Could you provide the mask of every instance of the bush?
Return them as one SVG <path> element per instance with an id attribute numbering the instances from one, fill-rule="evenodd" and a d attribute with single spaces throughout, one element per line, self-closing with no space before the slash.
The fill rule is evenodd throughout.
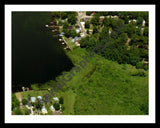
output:
<path id="1" fill-rule="evenodd" d="M 59 110 L 60 108 L 60 104 L 58 103 L 54 103 L 53 105 L 55 109 L 55 110 Z"/>
<path id="2" fill-rule="evenodd" d="M 22 99 L 23 106 L 24 105 L 28 104 L 27 103 L 27 99 Z"/>
<path id="3" fill-rule="evenodd" d="M 65 109 L 65 108 L 64 104 L 62 104 L 61 109 L 63 112 Z"/>
<path id="4" fill-rule="evenodd" d="M 64 103 L 63 98 L 64 97 L 60 97 L 59 99 L 59 103 L 62 104 Z"/>
<path id="5" fill-rule="evenodd" d="M 140 62 L 136 63 L 136 68 L 139 69 L 143 68 L 143 62 Z"/>
<path id="6" fill-rule="evenodd" d="M 148 70 L 149 66 L 148 68 L 148 65 L 145 65 L 144 68 L 144 70 Z"/>
<path id="7" fill-rule="evenodd" d="M 12 94 L 12 110 L 17 107 L 19 107 L 19 103 L 20 103 L 17 98 L 15 94 Z"/>
<path id="8" fill-rule="evenodd" d="M 15 111 L 13 111 L 15 115 L 23 115 L 23 114 L 20 108 L 19 107 L 15 109 L 13 110 Z"/>

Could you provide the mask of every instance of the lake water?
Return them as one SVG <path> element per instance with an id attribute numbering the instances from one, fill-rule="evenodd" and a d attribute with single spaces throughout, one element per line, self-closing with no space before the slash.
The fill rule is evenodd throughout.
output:
<path id="1" fill-rule="evenodd" d="M 55 79 L 55 77 L 61 73 L 63 71 L 69 71 L 72 67 L 73 65 L 69 58 L 66 56 L 58 40 L 58 36 L 52 36 L 57 34 L 55 33 L 54 33 L 49 29 L 44 26 L 47 24 L 49 25 L 52 20 L 51 13 L 49 12 L 12 12 L 12 90 L 14 91 L 21 90 L 22 85 L 23 86 L 28 86 L 28 87 L 33 83 L 43 83 L 49 80 Z"/>

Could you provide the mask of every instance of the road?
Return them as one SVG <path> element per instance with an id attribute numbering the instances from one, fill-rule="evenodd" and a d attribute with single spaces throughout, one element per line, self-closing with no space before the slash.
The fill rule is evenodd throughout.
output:
<path id="1" fill-rule="evenodd" d="M 80 22 L 80 19 L 86 16 L 86 14 L 84 13 L 78 12 L 78 17 L 77 15 L 78 23 L 79 27 L 80 25 L 80 27 L 84 38 L 85 36 L 86 38 L 87 34 L 84 28 Z"/>

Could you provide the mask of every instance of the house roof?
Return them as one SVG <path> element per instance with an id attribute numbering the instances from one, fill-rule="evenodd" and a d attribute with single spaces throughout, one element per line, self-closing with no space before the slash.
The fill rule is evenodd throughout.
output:
<path id="1" fill-rule="evenodd" d="M 81 27 L 78 25 L 75 26 L 76 30 L 77 29 Z"/>
<path id="2" fill-rule="evenodd" d="M 36 101 L 36 97 L 31 97 L 31 102 L 35 102 Z"/>
<path id="3" fill-rule="evenodd" d="M 50 108 L 52 111 L 54 109 L 53 105 L 51 105 Z"/>
<path id="4" fill-rule="evenodd" d="M 37 96 L 38 99 L 42 99 L 42 97 L 41 96 Z"/>
<path id="5" fill-rule="evenodd" d="M 56 101 L 59 101 L 58 97 L 56 97 L 52 98 Z"/>
<path id="6" fill-rule="evenodd" d="M 41 110 L 44 111 L 46 111 L 45 106 L 42 106 Z"/>
<path id="7" fill-rule="evenodd" d="M 68 26 L 67 29 L 73 29 L 73 26 Z"/>

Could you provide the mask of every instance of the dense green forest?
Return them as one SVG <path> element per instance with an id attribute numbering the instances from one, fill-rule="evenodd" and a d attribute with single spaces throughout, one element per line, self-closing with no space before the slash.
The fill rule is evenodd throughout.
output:
<path id="1" fill-rule="evenodd" d="M 96 51 L 95 47 L 101 48 L 100 52 L 98 54 L 104 57 L 109 60 L 116 61 L 121 64 L 127 63 L 130 64 L 135 65 L 133 66 L 139 65 L 142 60 L 148 61 L 148 13 L 146 12 L 96 12 L 90 22 L 86 24 L 94 25 L 93 26 L 93 34 L 86 37 L 81 40 L 81 48 L 85 48 L 89 51 L 95 49 Z M 108 15 L 112 16 L 117 15 L 120 17 L 118 19 L 110 18 L 104 18 L 102 22 L 98 21 L 101 15 L 105 16 Z M 145 26 L 141 24 L 143 24 L 143 20 L 145 20 Z M 145 69 L 148 69 L 148 66 L 145 66 Z M 92 12 L 87 13 L 89 16 Z M 139 66 L 142 68 L 143 66 L 144 65 Z M 87 25 L 87 29 L 89 26 Z M 136 22 L 133 21 L 136 20 Z M 130 20 L 131 22 L 128 21 Z M 100 47 L 103 46 L 102 48 Z"/>

